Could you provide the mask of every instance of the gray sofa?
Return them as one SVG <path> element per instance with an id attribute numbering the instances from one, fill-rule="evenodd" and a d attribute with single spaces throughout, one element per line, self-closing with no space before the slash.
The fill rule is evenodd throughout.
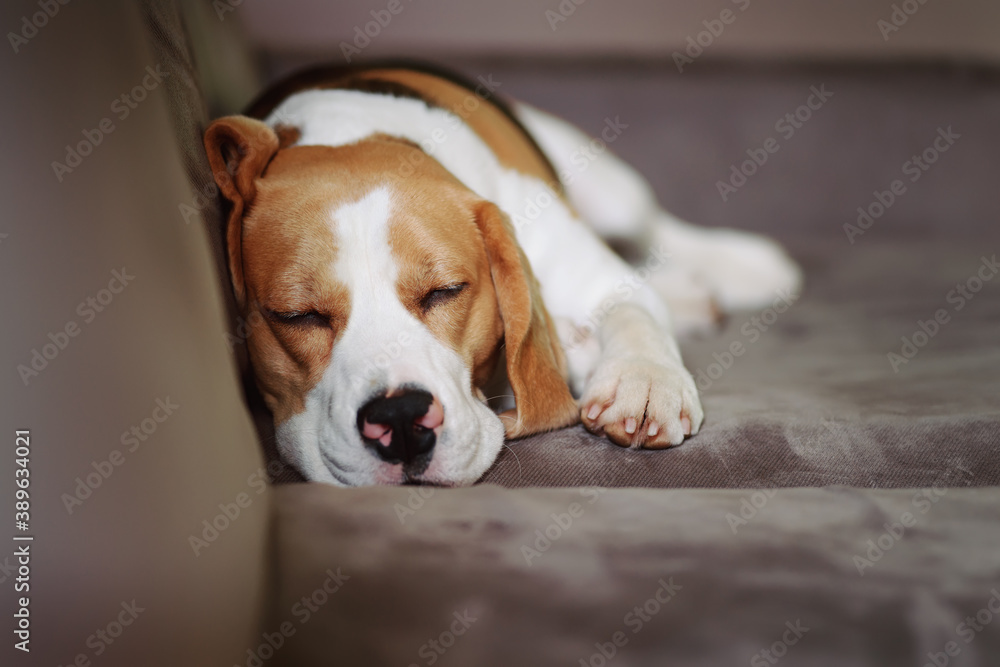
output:
<path id="1" fill-rule="evenodd" d="M 503 81 L 500 93 L 537 103 L 593 131 L 616 114 L 629 126 L 612 148 L 647 174 L 667 208 L 698 223 L 755 229 L 781 239 L 806 270 L 806 289 L 794 304 L 732 316 L 718 332 L 682 342 L 685 360 L 701 382 L 707 418 L 701 433 L 678 448 L 654 452 L 622 450 L 576 427 L 512 443 L 474 488 L 338 488 L 304 483 L 276 457 L 268 422 L 247 375 L 238 319 L 233 317 L 221 255 L 221 218 L 199 137 L 210 116 L 237 111 L 263 81 L 291 65 L 276 59 L 257 71 L 231 14 L 219 19 L 206 2 L 64 5 L 5 67 L 22 103 L 9 106 L 4 191 L 10 217 L 0 241 L 0 283 L 17 323 L 5 329 L 4 427 L 32 429 L 37 538 L 32 611 L 37 649 L 29 657 L 6 647 L 13 664 L 70 664 L 80 654 L 100 665 L 851 665 L 1000 665 L 1000 300 L 1000 280 L 985 280 L 1000 245 L 995 189 L 1000 79 L 990 68 L 939 63 L 867 66 L 703 63 L 682 77 L 661 64 L 468 62 L 459 67 Z M 15 370 L 63 326 L 121 264 L 138 278 L 27 384 Z M 62 182 L 50 167 L 157 63 L 168 75 Z M 770 136 L 780 137 L 781 149 L 723 201 L 717 184 Z M 787 139 L 774 125 L 800 106 L 814 84 L 835 94 Z M 182 406 L 129 452 L 123 437 L 167 395 Z M 915 182 L 903 168 L 950 126 L 959 136 Z M 859 235 L 844 230 L 898 178 L 907 189 Z M 118 448 L 125 459 L 70 513 L 65 499 Z M 92 639 L 133 599 L 146 610 L 111 643 Z M 6 7 L 4 25 L 16 25 L 35 5 Z M 951 297 L 958 284 L 968 285 L 969 297 Z"/>

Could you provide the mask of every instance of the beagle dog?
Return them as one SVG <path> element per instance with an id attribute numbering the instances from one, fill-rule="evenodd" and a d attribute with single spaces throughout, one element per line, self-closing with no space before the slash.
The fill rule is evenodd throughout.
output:
<path id="1" fill-rule="evenodd" d="M 228 267 L 238 306 L 252 326 L 246 341 L 257 384 L 274 418 L 279 454 L 310 480 L 345 486 L 412 483 L 468 486 L 492 465 L 505 441 L 578 423 L 623 447 L 665 448 L 697 433 L 704 417 L 695 383 L 683 364 L 673 331 L 711 326 L 721 311 L 760 307 L 799 286 L 800 272 L 775 243 L 740 231 L 697 229 L 660 210 L 649 186 L 634 170 L 606 151 L 606 143 L 527 105 L 508 106 L 493 97 L 489 79 L 472 82 L 412 66 L 311 69 L 268 90 L 245 115 L 220 118 L 207 127 L 203 140 L 217 185 L 228 204 L 226 237 Z M 646 260 L 632 267 L 608 247 L 601 237 L 636 239 L 650 249 Z M 498 414 L 484 391 L 499 366 L 509 385 L 514 403 Z"/>

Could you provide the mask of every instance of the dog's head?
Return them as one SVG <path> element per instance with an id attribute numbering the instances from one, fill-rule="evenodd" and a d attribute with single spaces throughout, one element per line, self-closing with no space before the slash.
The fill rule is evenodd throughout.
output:
<path id="1" fill-rule="evenodd" d="M 529 266 L 506 216 L 494 205 L 479 198 L 415 144 L 379 135 L 349 146 L 288 146 L 264 122 L 237 116 L 216 120 L 205 133 L 205 145 L 217 184 L 230 206 L 226 235 L 228 264 L 237 302 L 250 327 L 247 342 L 256 381 L 274 417 L 280 453 L 309 479 L 347 485 L 419 482 L 453 485 L 472 483 L 493 463 L 506 437 L 519 437 L 573 423 L 579 414 L 565 382 L 562 351 Z M 486 405 L 481 387 L 492 373 L 503 350 L 517 408 L 499 417 Z"/>

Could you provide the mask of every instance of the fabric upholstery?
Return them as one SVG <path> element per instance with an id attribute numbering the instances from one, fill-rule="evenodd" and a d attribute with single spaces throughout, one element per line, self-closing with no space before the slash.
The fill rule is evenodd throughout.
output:
<path id="1" fill-rule="evenodd" d="M 270 626 L 294 631 L 278 656 L 287 665 L 376 664 L 461 666 L 558 665 L 700 666 L 785 664 L 800 667 L 920 667 L 953 642 L 960 658 L 939 657 L 960 665 L 993 666 L 1000 651 L 1000 530 L 1000 492 L 996 489 L 865 490 L 845 487 L 782 489 L 770 495 L 746 490 L 696 489 L 504 489 L 490 485 L 458 490 L 387 488 L 344 490 L 306 483 L 277 489 L 280 599 Z M 302 599 L 315 600 L 313 613 L 305 614 Z M 476 619 L 456 626 L 456 613 Z M 602 651 L 616 656 L 602 663 Z"/>

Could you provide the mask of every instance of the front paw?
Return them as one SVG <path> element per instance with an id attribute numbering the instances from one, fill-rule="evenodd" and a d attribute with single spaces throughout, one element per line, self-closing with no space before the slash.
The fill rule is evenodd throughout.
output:
<path id="1" fill-rule="evenodd" d="M 679 364 L 659 362 L 641 358 L 626 358 L 603 362 L 588 382 L 581 403 L 581 419 L 588 430 L 599 435 L 605 435 L 615 444 L 628 447 L 662 448 L 681 443 L 686 436 L 697 433 L 703 420 L 703 414 L 693 377 Z"/>

